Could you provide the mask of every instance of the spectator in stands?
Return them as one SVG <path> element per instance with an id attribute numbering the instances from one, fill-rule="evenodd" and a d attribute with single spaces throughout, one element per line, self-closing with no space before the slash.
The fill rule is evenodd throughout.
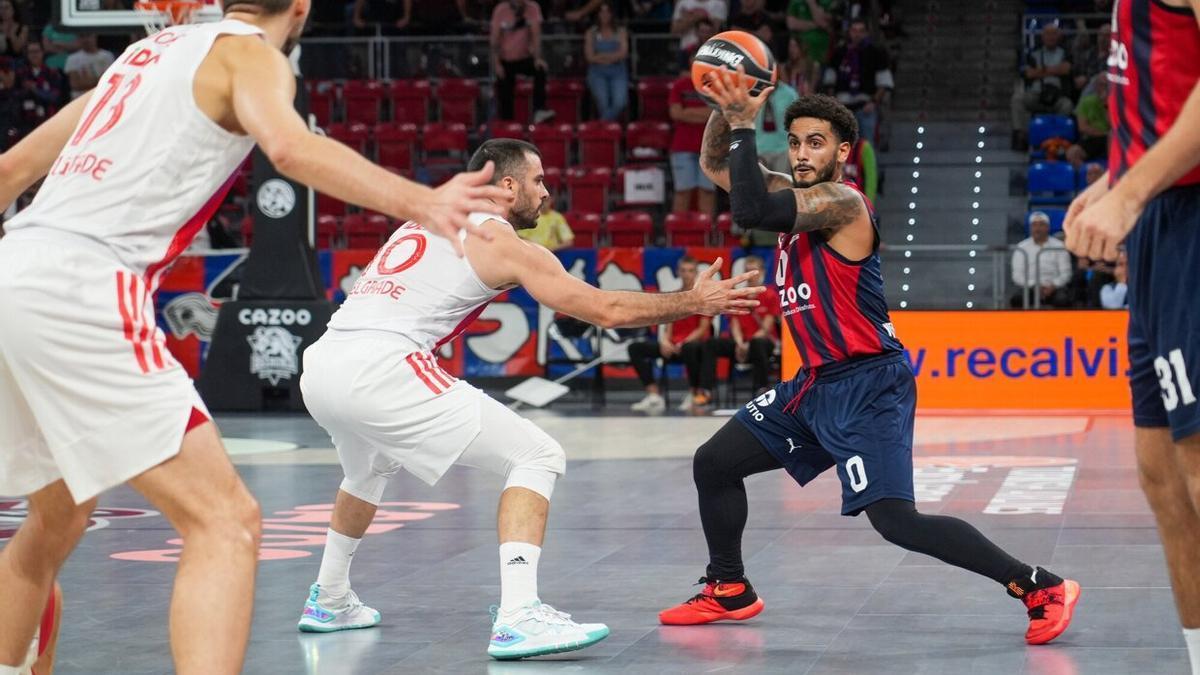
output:
<path id="1" fill-rule="evenodd" d="M 865 18 L 851 21 L 847 35 L 847 43 L 835 52 L 825 72 L 823 84 L 832 89 L 837 99 L 853 112 L 859 127 L 859 136 L 875 143 L 881 105 L 894 87 L 888 56 L 885 50 L 873 44 L 870 39 Z"/>
<path id="2" fill-rule="evenodd" d="M 81 49 L 73 53 L 68 57 L 64 69 L 70 81 L 72 99 L 77 98 L 87 91 L 97 86 L 100 78 L 104 72 L 114 61 L 114 56 L 110 51 L 99 49 L 96 34 L 84 34 L 80 39 Z"/>
<path id="3" fill-rule="evenodd" d="M 633 18 L 642 22 L 667 22 L 671 20 L 673 15 L 671 0 L 630 0 L 630 4 Z"/>
<path id="4" fill-rule="evenodd" d="M 1119 255 L 1114 268 L 1113 281 L 1103 286 L 1100 291 L 1101 306 L 1105 309 L 1128 309 L 1128 294 L 1128 265 L 1126 252 L 1122 250 Z"/>
<path id="5" fill-rule="evenodd" d="M 76 34 L 61 30 L 48 23 L 42 30 L 42 42 L 46 55 L 46 62 L 49 67 L 64 70 L 69 55 L 81 48 L 81 41 Z"/>
<path id="6" fill-rule="evenodd" d="M 1097 28 L 1095 42 L 1090 39 L 1091 34 L 1086 31 L 1079 31 L 1072 57 L 1074 76 L 1074 85 L 1076 90 L 1083 90 L 1095 74 L 1105 72 L 1107 68 L 1107 61 L 1111 40 L 1111 23 L 1106 23 Z"/>
<path id="7" fill-rule="evenodd" d="M 21 57 L 29 40 L 29 28 L 21 23 L 18 17 L 12 0 L 0 0 L 0 55 L 15 58 Z"/>
<path id="8" fill-rule="evenodd" d="M 617 23 L 612 4 L 606 1 L 601 3 L 596 15 L 596 24 L 587 31 L 585 39 L 585 58 L 589 64 L 587 78 L 589 88 L 602 120 L 614 121 L 620 118 L 627 106 L 629 89 L 628 60 L 629 42 L 625 27 Z"/>
<path id="9" fill-rule="evenodd" d="M 1084 91 L 1075 107 L 1075 116 L 1079 137 L 1075 145 L 1067 150 L 1067 159 L 1077 168 L 1083 165 L 1085 161 L 1106 158 L 1108 151 L 1108 140 L 1110 129 L 1108 105 L 1108 86 L 1106 74 L 1102 73 L 1094 76 Z"/>
<path id="10" fill-rule="evenodd" d="M 817 87 L 820 80 L 820 65 L 810 57 L 807 50 L 803 48 L 800 41 L 793 36 L 788 39 L 787 50 L 787 60 L 780 65 L 779 80 L 788 84 L 801 96 L 816 93 Z"/>
<path id="11" fill-rule="evenodd" d="M 25 66 L 18 71 L 18 80 L 25 93 L 27 102 L 24 106 L 24 125 L 26 130 L 32 129 L 53 115 L 63 103 L 67 90 L 65 76 L 61 71 L 48 67 L 45 63 L 44 50 L 40 42 L 32 41 L 26 46 L 25 57 Z"/>
<path id="12" fill-rule="evenodd" d="M 833 39 L 834 23 L 832 12 L 837 0 L 790 0 L 787 12 L 786 25 L 814 63 L 823 64 L 827 62 Z"/>
<path id="13" fill-rule="evenodd" d="M 352 20 L 355 28 L 363 32 L 371 26 L 378 25 L 384 34 L 395 34 L 405 30 L 413 20 L 412 0 L 355 0 Z M 453 0 L 439 0 L 438 2 L 422 3 L 426 5 L 435 5 L 440 7 L 457 8 L 457 3 Z M 422 12 L 427 11 L 433 7 L 423 7 Z"/>
<path id="14" fill-rule="evenodd" d="M 1069 94 L 1071 66 L 1066 50 L 1061 46 L 1061 32 L 1057 24 L 1051 23 L 1043 27 L 1041 33 L 1041 46 L 1027 54 L 1022 72 L 1023 79 L 1015 88 L 1011 103 L 1011 112 L 1014 137 L 1014 147 L 1023 148 L 1026 144 L 1026 135 L 1030 118 L 1033 113 L 1052 113 L 1060 115 L 1070 115 L 1073 107 Z"/>
<path id="15" fill-rule="evenodd" d="M 771 170 L 790 175 L 791 170 L 788 154 L 788 132 L 785 126 L 785 116 L 788 106 L 799 98 L 798 93 L 788 83 L 779 81 L 767 102 L 760 108 L 757 119 L 756 144 L 761 162 Z"/>
<path id="16" fill-rule="evenodd" d="M 1099 308 L 1101 301 L 1101 288 L 1113 280 L 1113 266 L 1103 261 L 1094 261 L 1083 257 L 1076 259 L 1076 268 L 1069 286 L 1069 295 L 1073 306 L 1083 308 Z"/>
<path id="17" fill-rule="evenodd" d="M 465 31 L 465 20 L 468 15 L 467 0 L 415 0 L 415 5 L 411 15 L 411 23 L 406 32 L 425 35 L 438 35 L 457 34 Z"/>
<path id="18" fill-rule="evenodd" d="M 860 137 L 853 147 L 842 172 L 843 178 L 854 182 L 873 203 L 877 196 L 879 172 L 877 160 L 873 144 L 865 139 Z"/>
<path id="19" fill-rule="evenodd" d="M 708 24 L 707 29 L 714 32 L 726 23 L 728 16 L 728 3 L 724 0 L 677 0 L 674 9 L 670 33 L 680 37 L 680 48 L 684 56 L 690 57 L 705 39 L 702 35 L 704 28 L 703 24 Z"/>
<path id="20" fill-rule="evenodd" d="M 710 109 L 693 86 L 689 66 L 683 69 L 680 75 L 671 85 L 668 96 L 669 114 L 673 127 L 670 154 L 674 192 L 672 210 L 676 212 L 692 210 L 693 197 L 696 203 L 695 210 L 712 215 L 715 204 L 714 184 L 700 170 L 699 159 L 705 126 L 709 117 Z"/>
<path id="21" fill-rule="evenodd" d="M 21 93 L 17 87 L 17 80 L 14 60 L 9 56 L 0 56 L 0 151 L 5 150 L 13 145 L 19 136 L 22 128 Z"/>
<path id="22" fill-rule="evenodd" d="M 1020 242 L 1013 253 L 1011 264 L 1012 281 L 1018 290 L 1011 299 L 1012 308 L 1023 307 L 1025 298 L 1029 292 L 1040 292 L 1041 306 L 1068 307 L 1072 303 L 1067 289 L 1072 277 L 1071 257 L 1061 239 L 1050 237 L 1050 218 L 1045 212 L 1035 211 L 1030 217 L 1030 237 Z M 1030 307 L 1034 304 L 1031 298 Z"/>
<path id="23" fill-rule="evenodd" d="M 782 41 L 786 34 L 766 10 L 766 0 L 742 0 L 737 12 L 731 15 L 728 22 L 730 29 L 739 29 L 757 36 L 776 54 L 781 53 L 786 46 Z"/>
<path id="24" fill-rule="evenodd" d="M 659 327 L 657 341 L 634 342 L 628 346 L 630 364 L 634 367 L 645 390 L 645 397 L 631 407 L 634 411 L 656 413 L 664 411 L 667 403 L 655 381 L 654 362 L 661 358 L 665 364 L 684 362 L 691 391 L 683 399 L 680 410 L 691 410 L 693 403 L 693 397 L 699 393 L 699 380 L 705 342 L 711 334 L 711 318 L 694 315 Z M 698 260 L 689 256 L 685 256 L 678 261 L 677 273 L 682 283 L 682 290 L 690 290 L 695 283 L 698 273 Z"/>
<path id="25" fill-rule="evenodd" d="M 546 108 L 546 80 L 548 67 L 542 56 L 542 27 L 543 19 L 539 5 L 531 0 L 505 0 L 496 5 L 491 18 L 491 41 L 493 64 L 497 79 L 497 92 L 500 119 L 514 120 L 514 96 L 517 75 L 531 76 L 534 80 L 533 103 L 535 110 L 533 122 L 540 123 L 552 118 L 554 113 Z"/>
<path id="26" fill-rule="evenodd" d="M 518 235 L 525 240 L 539 244 L 552 251 L 570 247 L 574 241 L 574 234 L 564 216 L 554 208 L 553 198 L 548 198 L 542 204 L 541 212 L 534 228 L 518 230 Z"/>
<path id="27" fill-rule="evenodd" d="M 1090 185 L 1101 178 L 1105 172 L 1105 167 L 1098 163 L 1093 162 L 1088 164 L 1085 170 L 1085 181 L 1087 185 Z"/>
<path id="28" fill-rule="evenodd" d="M 705 342 L 700 383 L 700 395 L 692 400 L 695 406 L 706 405 L 711 399 L 711 394 L 715 389 L 718 358 L 730 358 L 734 364 L 750 364 L 752 369 L 752 385 L 756 395 L 768 387 L 770 361 L 779 343 L 778 320 L 780 305 L 778 293 L 768 285 L 765 291 L 758 298 L 760 304 L 751 314 L 724 317 L 729 336 L 714 337 Z M 753 283 L 763 283 L 765 272 L 765 263 L 761 257 L 753 255 L 746 257 L 745 271 L 758 271 L 758 279 Z"/>

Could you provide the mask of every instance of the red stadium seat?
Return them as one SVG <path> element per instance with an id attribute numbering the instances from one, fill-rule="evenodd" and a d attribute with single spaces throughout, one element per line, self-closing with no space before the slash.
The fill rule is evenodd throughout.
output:
<path id="1" fill-rule="evenodd" d="M 444 123 L 460 123 L 473 128 L 477 123 L 477 105 L 480 95 L 480 88 L 478 82 L 472 79 L 445 79 L 438 84 L 435 90 L 435 96 L 439 105 L 439 120 Z"/>
<path id="2" fill-rule="evenodd" d="M 639 114 L 637 118 L 641 120 L 664 121 L 669 121 L 669 105 L 668 101 L 670 85 L 676 78 L 664 77 L 645 77 L 638 80 L 637 87 L 637 95 Z"/>
<path id="3" fill-rule="evenodd" d="M 733 220 L 730 212 L 724 212 L 718 215 L 716 222 L 716 232 L 717 240 L 715 243 L 720 246 L 726 246 L 736 239 L 736 235 L 732 233 Z"/>
<path id="4" fill-rule="evenodd" d="M 431 123 L 424 126 L 420 140 L 424 152 L 465 153 L 468 147 L 467 132 L 467 126 L 461 123 Z"/>
<path id="5" fill-rule="evenodd" d="M 343 229 L 348 248 L 355 249 L 375 249 L 382 245 L 393 229 L 388 218 L 381 215 L 353 214 L 345 218 L 343 222 Z"/>
<path id="6" fill-rule="evenodd" d="M 554 121 L 559 123 L 576 124 L 580 118 L 580 110 L 585 88 L 582 80 L 573 78 L 560 78 L 547 81 L 547 107 L 555 112 Z"/>
<path id="7" fill-rule="evenodd" d="M 553 166 L 565 170 L 570 163 L 571 155 L 571 146 L 575 133 L 575 128 L 570 124 L 560 123 L 533 124 L 530 134 L 530 139 L 538 148 L 542 154 L 543 165 L 547 167 Z"/>
<path id="8" fill-rule="evenodd" d="M 568 189 L 568 200 L 571 210 L 603 213 L 607 211 L 607 207 L 612 173 L 607 167 L 575 167 L 568 170 L 566 174 L 566 182 Z"/>
<path id="9" fill-rule="evenodd" d="M 351 124 L 336 123 L 328 126 L 327 131 L 328 136 L 351 147 L 361 154 L 366 155 L 370 134 L 370 129 L 367 125 L 359 123 Z"/>
<path id="10" fill-rule="evenodd" d="M 392 107 L 392 121 L 398 123 L 426 124 L 429 120 L 428 106 L 432 93 L 431 86 L 428 80 L 395 80 L 388 85 L 386 91 Z"/>
<path id="11" fill-rule="evenodd" d="M 521 123 L 517 122 L 498 120 L 493 120 L 486 125 L 482 134 L 483 138 L 505 138 L 525 140 L 527 136 L 527 127 Z"/>
<path id="12" fill-rule="evenodd" d="M 401 172 L 411 172 L 413 168 L 414 150 L 419 133 L 416 125 L 411 123 L 385 123 L 376 126 L 373 133 L 376 140 L 378 161 L 381 165 L 392 167 Z"/>
<path id="13" fill-rule="evenodd" d="M 712 233 L 713 223 L 711 216 L 705 213 L 693 211 L 675 212 L 667 214 L 664 224 L 666 233 L 668 246 L 704 246 L 709 245 Z"/>
<path id="14" fill-rule="evenodd" d="M 653 220 L 648 212 L 636 210 L 611 212 L 604 220 L 604 227 L 611 246 L 620 247 L 643 247 L 649 245 L 653 230 Z"/>
<path id="15" fill-rule="evenodd" d="M 334 113 L 338 98 L 337 84 L 332 81 L 306 81 L 305 86 L 308 92 L 309 102 L 309 110 L 316 117 L 318 126 L 325 127 L 332 123 L 335 117 Z"/>
<path id="16" fill-rule="evenodd" d="M 575 235 L 573 246 L 581 248 L 594 248 L 598 246 L 602 220 L 599 214 L 595 213 L 575 211 L 571 211 L 564 214 L 565 219 Z"/>
<path id="17" fill-rule="evenodd" d="M 343 90 L 343 98 L 345 110 L 345 123 L 350 124 L 360 124 L 373 125 L 378 123 L 381 119 L 381 105 L 385 96 L 384 86 L 379 81 L 348 81 Z"/>
<path id="18" fill-rule="evenodd" d="M 544 166 L 544 182 L 551 197 L 551 201 L 557 203 L 557 199 L 561 194 L 563 183 L 563 175 L 562 170 L 557 167 Z"/>
<path id="19" fill-rule="evenodd" d="M 316 229 L 316 247 L 319 249 L 328 249 L 337 248 L 340 241 L 340 234 L 341 226 L 340 221 L 336 216 L 328 215 L 324 215 L 317 218 Z"/>
<path id="20" fill-rule="evenodd" d="M 324 193 L 316 192 L 316 209 L 318 215 L 331 215 L 339 217 L 346 215 L 346 204 L 340 200 Z"/>
<path id="21" fill-rule="evenodd" d="M 580 150 L 580 163 L 589 166 L 600 166 L 615 167 L 618 162 L 621 133 L 621 126 L 614 122 L 593 121 L 583 123 L 578 126 L 578 134 Z"/>
<path id="22" fill-rule="evenodd" d="M 635 121 L 629 123 L 626 128 L 625 144 L 627 161 L 650 161 L 659 162 L 666 161 L 669 154 L 672 129 L 670 123 L 659 121 Z"/>

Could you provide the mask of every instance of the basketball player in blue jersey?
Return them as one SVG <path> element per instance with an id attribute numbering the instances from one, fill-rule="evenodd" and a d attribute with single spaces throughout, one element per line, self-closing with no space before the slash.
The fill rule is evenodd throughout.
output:
<path id="1" fill-rule="evenodd" d="M 1014 559 L 962 519 L 918 513 L 914 504 L 912 441 L 916 394 L 914 377 L 887 315 L 878 252 L 879 239 L 870 203 L 853 185 L 841 181 L 841 171 L 859 133 L 852 112 L 828 96 L 804 96 L 788 107 L 785 118 L 793 177 L 768 171 L 758 163 L 755 141 L 755 116 L 771 89 L 751 98 L 744 78 L 722 71 L 706 92 L 720 108 L 709 117 L 700 163 L 712 181 L 730 192 L 734 221 L 745 227 L 780 232 L 775 280 L 781 300 L 782 316 L 806 365 L 793 377 L 753 400 L 695 453 L 694 479 L 699 495 L 699 508 L 710 557 L 700 594 L 659 614 L 663 624 L 697 624 L 754 617 L 764 606 L 745 576 L 740 547 L 747 516 L 746 476 L 783 467 L 801 486 L 835 466 L 843 491 L 842 515 L 855 516 L 865 511 L 873 527 L 889 542 L 994 579 L 1027 606 L 1030 623 L 1025 639 L 1031 644 L 1047 643 L 1065 631 L 1080 593 L 1079 584 Z"/>
<path id="2" fill-rule="evenodd" d="M 1200 407 L 1194 386 L 1200 386 L 1200 311 L 1195 294 L 1200 281 L 1200 0 L 1118 0 L 1113 4 L 1111 48 L 1108 63 L 1110 134 L 1109 171 L 1070 205 L 1064 224 L 1067 247 L 1076 255 L 1115 261 L 1122 240 L 1127 248 L 1129 271 L 1129 312 L 1128 343 L 1136 451 L 1140 480 L 1157 521 L 1194 675 L 1200 675 Z"/>

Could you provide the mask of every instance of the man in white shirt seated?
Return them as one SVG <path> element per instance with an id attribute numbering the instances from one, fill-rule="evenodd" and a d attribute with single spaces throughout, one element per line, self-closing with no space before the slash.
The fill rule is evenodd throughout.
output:
<path id="1" fill-rule="evenodd" d="M 1011 300 L 1011 307 L 1023 308 L 1027 297 L 1029 307 L 1034 307 L 1039 296 L 1041 307 L 1069 307 L 1071 303 L 1067 288 L 1072 276 L 1071 256 L 1060 239 L 1050 237 L 1050 220 L 1048 215 L 1040 210 L 1030 215 L 1030 237 L 1020 242 L 1014 251 L 1011 263 L 1011 277 L 1016 290 Z"/>

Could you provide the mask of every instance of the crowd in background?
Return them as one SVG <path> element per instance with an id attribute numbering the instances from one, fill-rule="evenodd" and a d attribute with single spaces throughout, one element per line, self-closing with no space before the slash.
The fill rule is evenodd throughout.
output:
<path id="1" fill-rule="evenodd" d="M 1112 0 L 1078 0 L 1059 4 L 1066 17 L 1044 16 L 1025 26 L 1023 55 L 1011 104 L 1014 149 L 1031 151 L 1050 162 L 1065 162 L 1084 175 L 1086 186 L 1101 178 L 1106 170 L 1110 136 L 1107 69 L 1111 38 Z M 1011 279 L 1016 289 L 1010 301 L 1013 307 L 1086 308 L 1124 309 L 1127 273 L 1122 259 L 1115 264 L 1074 257 L 1067 252 L 1059 236 L 1051 236 L 1051 219 L 1045 211 L 1035 210 L 1028 216 L 1029 234 L 1013 251 Z M 1029 123 L 1033 114 L 1054 114 L 1072 118 L 1077 134 L 1073 140 L 1054 135 L 1031 149 L 1028 142 Z"/>

